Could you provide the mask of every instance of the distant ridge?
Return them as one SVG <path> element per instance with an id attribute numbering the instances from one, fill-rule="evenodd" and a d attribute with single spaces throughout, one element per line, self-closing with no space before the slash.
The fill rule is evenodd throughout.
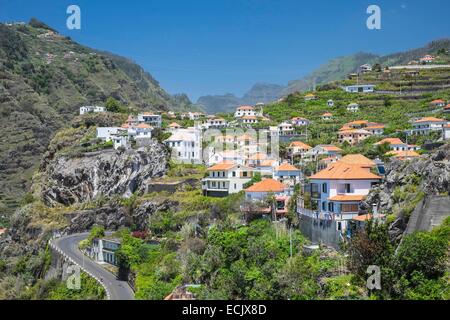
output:
<path id="1" fill-rule="evenodd" d="M 405 64 L 426 54 L 436 54 L 440 49 L 450 50 L 450 38 L 446 38 L 433 41 L 423 47 L 382 56 L 369 53 L 361 52 L 348 56 L 338 57 L 327 62 L 311 73 L 300 79 L 290 81 L 286 86 L 270 84 L 257 84 L 250 89 L 242 98 L 237 97 L 231 93 L 224 95 L 211 95 L 200 97 L 197 102 L 201 107 L 210 113 L 221 112 L 229 112 L 239 105 L 261 102 L 267 103 L 275 101 L 282 97 L 295 92 L 311 90 L 315 84 L 318 85 L 338 80 L 345 79 L 348 74 L 356 71 L 358 67 L 365 63 L 374 64 L 378 63 L 383 66 L 391 66 L 401 64 Z"/>

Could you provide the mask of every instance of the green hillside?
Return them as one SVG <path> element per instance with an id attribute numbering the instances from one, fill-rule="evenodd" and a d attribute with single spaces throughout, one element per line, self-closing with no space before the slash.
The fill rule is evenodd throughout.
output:
<path id="1" fill-rule="evenodd" d="M 417 76 L 411 77 L 406 70 L 391 70 L 389 74 L 382 72 L 369 72 L 359 79 L 360 82 L 376 84 L 376 89 L 384 91 L 375 93 L 359 94 L 348 93 L 339 87 L 356 83 L 357 79 L 333 82 L 319 87 L 316 93 L 317 100 L 305 101 L 303 93 L 295 93 L 288 96 L 281 102 L 266 106 L 264 111 L 275 123 L 290 119 L 297 116 L 304 117 L 312 121 L 308 131 L 308 136 L 302 139 L 311 145 L 337 143 L 337 131 L 346 123 L 356 120 L 365 120 L 386 124 L 385 134 L 402 137 L 403 133 L 399 131 L 411 128 L 410 119 L 416 117 L 429 116 L 440 117 L 450 119 L 450 115 L 442 113 L 442 108 L 437 108 L 430 106 L 430 102 L 435 99 L 450 100 L 450 69 L 444 69 L 421 70 Z M 357 113 L 348 112 L 346 107 L 351 103 L 357 103 L 361 106 Z M 332 112 L 334 121 L 323 121 L 321 115 L 326 112 Z M 326 104 L 330 98 L 336 104 L 331 108 Z M 360 152 L 365 150 L 350 150 Z"/>
<path id="2" fill-rule="evenodd" d="M 96 51 L 78 44 L 66 37 L 60 35 L 44 24 L 36 20 L 32 20 L 28 25 L 10 25 L 0 24 L 0 133 L 2 137 L 0 141 L 0 212 L 6 209 L 15 207 L 23 192 L 29 184 L 31 176 L 55 131 L 70 121 L 79 111 L 79 106 L 97 104 L 102 105 L 110 97 L 114 97 L 131 111 L 148 110 L 188 109 L 191 102 L 180 96 L 173 97 L 163 90 L 152 76 L 128 59 L 108 53 Z"/>

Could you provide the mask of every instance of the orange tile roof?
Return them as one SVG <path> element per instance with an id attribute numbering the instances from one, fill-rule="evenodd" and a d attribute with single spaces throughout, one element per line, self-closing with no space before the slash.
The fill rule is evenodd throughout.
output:
<path id="1" fill-rule="evenodd" d="M 430 122 L 445 122 L 446 120 L 433 117 L 425 117 L 415 121 L 415 123 Z"/>
<path id="2" fill-rule="evenodd" d="M 445 128 L 450 128 L 450 124 L 448 124 L 443 127 Z"/>
<path id="3" fill-rule="evenodd" d="M 357 120 L 355 121 L 354 121 L 347 123 L 348 126 L 353 125 L 362 125 L 367 124 L 370 122 L 366 120 Z"/>
<path id="4" fill-rule="evenodd" d="M 242 119 L 255 120 L 258 118 L 255 116 L 243 116 Z"/>
<path id="5" fill-rule="evenodd" d="M 142 123 L 138 125 L 137 124 L 136 128 L 143 129 L 149 129 L 153 128 L 149 125 L 144 123 Z"/>
<path id="6" fill-rule="evenodd" d="M 364 221 L 371 220 L 373 216 L 370 214 L 366 214 L 364 215 L 360 215 L 353 218 L 351 219 L 357 221 L 362 221 L 360 222 Z M 384 218 L 386 216 L 382 214 L 379 215 L 380 218 Z"/>
<path id="7" fill-rule="evenodd" d="M 286 186 L 280 182 L 273 179 L 266 179 L 262 181 L 257 183 L 246 189 L 244 190 L 247 192 L 283 192 L 286 188 Z"/>
<path id="8" fill-rule="evenodd" d="M 378 125 L 368 126 L 364 129 L 367 130 L 380 129 L 384 129 L 386 126 L 383 124 Z"/>
<path id="9" fill-rule="evenodd" d="M 438 100 L 434 100 L 430 103 L 436 104 L 445 103 L 445 101 L 441 99 L 436 99 Z"/>
<path id="10" fill-rule="evenodd" d="M 327 168 L 321 171 L 310 177 L 310 179 L 327 180 L 376 180 L 381 179 L 381 177 L 372 173 L 369 168 L 362 167 L 361 165 L 349 164 L 343 163 L 345 162 L 338 161 Z"/>
<path id="11" fill-rule="evenodd" d="M 169 127 L 173 128 L 177 127 L 181 127 L 178 123 L 174 122 L 170 124 Z"/>
<path id="12" fill-rule="evenodd" d="M 237 109 L 240 110 L 254 110 L 254 107 L 252 106 L 241 106 Z"/>
<path id="13" fill-rule="evenodd" d="M 339 129 L 339 132 L 351 130 L 353 129 L 347 125 L 344 125 L 343 127 Z"/>
<path id="14" fill-rule="evenodd" d="M 360 154 L 350 154 L 345 156 L 341 159 L 338 161 L 348 164 L 352 164 L 366 166 L 375 166 L 375 162 L 368 158 Z"/>
<path id="15" fill-rule="evenodd" d="M 220 163 L 219 163 L 207 169 L 207 171 L 225 171 L 229 170 L 235 166 L 237 165 L 233 162 L 225 161 Z"/>
<path id="16" fill-rule="evenodd" d="M 328 199 L 328 200 L 333 201 L 340 201 L 344 202 L 351 201 L 361 201 L 367 196 L 361 195 L 338 195 Z"/>
<path id="17" fill-rule="evenodd" d="M 328 113 L 325 113 L 322 115 L 323 117 L 328 116 L 332 116 L 332 113 L 326 112 Z"/>
<path id="18" fill-rule="evenodd" d="M 297 147 L 305 149 L 312 149 L 312 147 L 300 141 L 295 141 L 291 142 L 291 143 L 289 147 Z"/>
<path id="19" fill-rule="evenodd" d="M 295 117 L 290 120 L 294 121 L 299 120 L 304 120 L 308 121 L 308 119 L 301 117 Z"/>
<path id="20" fill-rule="evenodd" d="M 381 145 L 385 143 L 398 145 L 399 144 L 404 144 L 401 139 L 397 138 L 386 138 L 374 144 L 377 145 Z"/>
<path id="21" fill-rule="evenodd" d="M 447 105 L 443 108 L 447 110 L 448 109 L 450 109 L 450 104 Z"/>
<path id="22" fill-rule="evenodd" d="M 124 124 L 122 124 L 121 128 L 127 129 L 130 128 L 130 125 L 126 123 Z"/>
<path id="23" fill-rule="evenodd" d="M 342 152 L 342 148 L 341 150 L 339 147 L 332 145 L 323 145 L 320 147 L 327 151 L 331 151 Z"/>
<path id="24" fill-rule="evenodd" d="M 299 169 L 292 165 L 287 163 L 285 163 L 281 165 L 275 170 L 280 171 L 299 171 Z"/>

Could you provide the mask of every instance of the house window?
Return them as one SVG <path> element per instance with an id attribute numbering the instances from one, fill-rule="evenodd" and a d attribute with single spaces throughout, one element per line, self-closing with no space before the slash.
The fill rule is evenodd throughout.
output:
<path id="1" fill-rule="evenodd" d="M 234 177 L 236 177 L 236 172 L 234 170 L 232 173 L 233 178 Z"/>
<path id="2" fill-rule="evenodd" d="M 327 203 L 326 202 L 322 202 L 322 211 L 326 211 Z"/>
<path id="3" fill-rule="evenodd" d="M 332 202 L 331 201 L 328 205 L 328 211 L 330 212 L 334 212 L 334 203 Z"/>
<path id="4" fill-rule="evenodd" d="M 247 174 L 249 174 L 245 171 L 242 173 L 243 177 L 247 177 Z"/>
<path id="5" fill-rule="evenodd" d="M 327 185 L 325 182 L 322 186 L 322 191 L 323 193 L 327 193 Z"/>

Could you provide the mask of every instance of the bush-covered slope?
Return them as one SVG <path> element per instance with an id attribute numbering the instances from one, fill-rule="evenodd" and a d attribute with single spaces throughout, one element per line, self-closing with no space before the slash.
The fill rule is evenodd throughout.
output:
<path id="1" fill-rule="evenodd" d="M 80 106 L 95 104 L 103 105 L 107 98 L 113 97 L 133 111 L 144 110 L 163 110 L 189 107 L 190 102 L 172 96 L 165 92 L 153 78 L 140 67 L 129 60 L 112 54 L 96 51 L 80 45 L 53 31 L 43 23 L 33 20 L 29 25 L 8 25 L 0 24 L 0 115 L 0 212 L 7 208 L 14 208 L 24 189 L 28 186 L 31 175 L 55 131 L 63 126 L 77 114 Z"/>

